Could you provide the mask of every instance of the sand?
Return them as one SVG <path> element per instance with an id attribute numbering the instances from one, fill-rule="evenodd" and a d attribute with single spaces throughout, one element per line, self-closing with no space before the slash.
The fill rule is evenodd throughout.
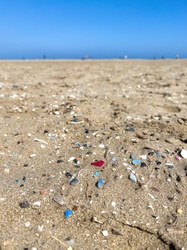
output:
<path id="1" fill-rule="evenodd" d="M 114 249 L 187 249 L 187 160 L 181 156 L 181 151 L 185 153 L 187 149 L 187 60 L 158 60 L 152 61 L 134 60 L 112 60 L 110 61 L 0 61 L 0 141 L 0 169 L 1 173 L 0 192 L 0 249 L 30 249 L 79 249 L 91 250 Z M 91 162 L 102 160 L 106 163 L 100 167 L 92 166 Z M 64 212 L 71 209 L 72 215 L 65 219 Z M 102 178 L 103 186 L 97 188 L 97 181 Z M 133 160 L 140 160 L 139 164 L 133 164 Z"/>

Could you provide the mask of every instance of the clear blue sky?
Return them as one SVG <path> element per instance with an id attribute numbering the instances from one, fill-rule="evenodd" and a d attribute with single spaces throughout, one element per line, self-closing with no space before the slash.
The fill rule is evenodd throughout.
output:
<path id="1" fill-rule="evenodd" d="M 153 56 L 159 57 L 175 57 L 176 53 L 183 57 L 187 57 L 187 0 L 0 0 L 0 58 L 42 58 L 44 54 L 49 58 L 80 58 L 86 55 L 96 58 L 116 58 L 120 56 L 128 55 L 131 58 L 153 58 Z"/>

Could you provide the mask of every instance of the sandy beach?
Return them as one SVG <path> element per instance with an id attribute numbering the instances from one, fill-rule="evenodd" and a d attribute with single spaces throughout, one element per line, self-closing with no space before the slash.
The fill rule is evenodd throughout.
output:
<path id="1" fill-rule="evenodd" d="M 0 189 L 0 250 L 7 250 L 61 250 L 103 250 L 108 249 L 157 250 L 167 249 L 172 250 L 187 249 L 187 83 L 187 60 L 136 60 L 86 61 L 49 61 L 0 61 L 0 170 L 1 174 Z"/>

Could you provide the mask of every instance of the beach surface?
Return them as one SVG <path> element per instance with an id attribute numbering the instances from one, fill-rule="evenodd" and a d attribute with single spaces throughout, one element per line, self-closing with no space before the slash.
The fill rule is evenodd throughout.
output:
<path id="1" fill-rule="evenodd" d="M 139 250 L 168 249 L 172 250 L 187 249 L 187 92 L 187 60 L 122 60 L 100 61 L 44 61 L 0 61 L 0 170 L 1 174 L 0 189 L 0 250 L 35 250 L 46 249 L 79 250 L 130 249 Z"/>

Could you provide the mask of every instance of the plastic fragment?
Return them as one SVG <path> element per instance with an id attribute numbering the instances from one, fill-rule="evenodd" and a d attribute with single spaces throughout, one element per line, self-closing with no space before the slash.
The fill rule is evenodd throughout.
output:
<path id="1" fill-rule="evenodd" d="M 100 173 L 99 171 L 95 172 L 93 175 L 94 177 L 98 177 Z"/>
<path id="2" fill-rule="evenodd" d="M 70 217 L 72 214 L 72 210 L 67 209 L 64 213 L 64 215 L 66 219 Z"/>
<path id="3" fill-rule="evenodd" d="M 96 184 L 97 189 L 98 188 L 102 188 L 104 184 L 103 181 L 103 179 L 101 177 Z"/>
<path id="4" fill-rule="evenodd" d="M 30 227 L 30 222 L 26 222 L 25 225 L 25 227 Z"/>
<path id="5" fill-rule="evenodd" d="M 187 159 L 187 150 L 183 149 L 182 149 L 181 153 L 180 153 L 183 158 L 186 159 Z"/>
<path id="6" fill-rule="evenodd" d="M 146 160 L 147 159 L 147 155 L 140 155 L 139 157 L 144 160 Z"/>
<path id="7" fill-rule="evenodd" d="M 132 160 L 132 164 L 134 165 L 138 165 L 142 163 L 141 162 L 140 160 Z"/>
<path id="8" fill-rule="evenodd" d="M 148 193 L 149 196 L 154 200 L 155 200 L 155 198 L 152 194 Z"/>
<path id="9" fill-rule="evenodd" d="M 132 172 L 129 176 L 129 180 L 130 179 L 135 182 L 137 182 L 137 178 Z"/>
<path id="10" fill-rule="evenodd" d="M 43 140 L 36 138 L 33 140 L 37 142 L 41 142 L 47 144 L 49 144 Z"/>
<path id="11" fill-rule="evenodd" d="M 32 204 L 35 206 L 40 206 L 41 204 L 41 202 L 39 201 L 37 201 Z"/>
<path id="12" fill-rule="evenodd" d="M 98 160 L 100 161 L 92 162 L 91 165 L 99 167 L 103 166 L 104 163 L 106 163 L 102 160 Z"/>
<path id="13" fill-rule="evenodd" d="M 181 160 L 181 157 L 177 155 L 176 156 L 175 158 L 178 160 Z"/>
<path id="14" fill-rule="evenodd" d="M 103 236 L 107 237 L 108 236 L 108 232 L 109 231 L 105 230 L 103 231 L 102 232 Z"/>
<path id="15" fill-rule="evenodd" d="M 32 158 L 36 156 L 36 154 L 32 154 L 28 157 Z"/>
<path id="16" fill-rule="evenodd" d="M 70 237 L 69 237 L 64 240 L 67 244 L 71 246 L 75 245 L 75 240 Z"/>
<path id="17" fill-rule="evenodd" d="M 63 202 L 65 201 L 63 201 L 59 198 L 55 196 L 53 198 L 54 201 L 60 205 L 66 204 Z"/>

